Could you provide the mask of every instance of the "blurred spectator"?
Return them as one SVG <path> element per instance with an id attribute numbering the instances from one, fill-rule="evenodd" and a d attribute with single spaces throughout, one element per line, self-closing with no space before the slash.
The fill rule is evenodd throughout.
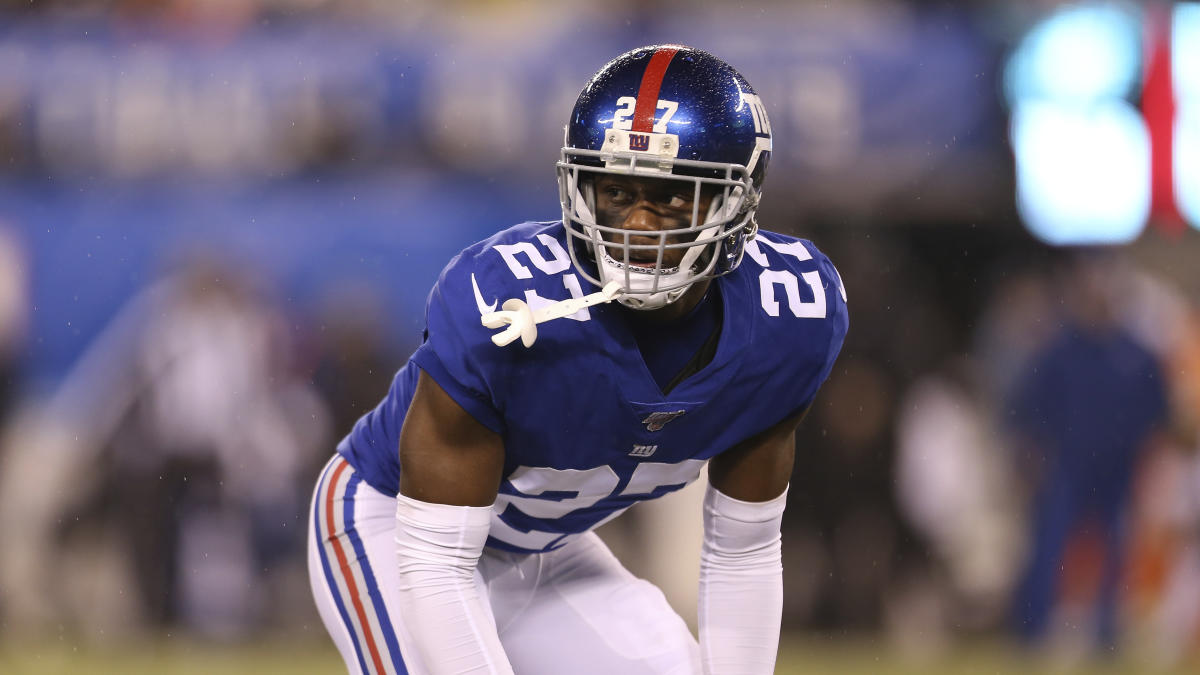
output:
<path id="1" fill-rule="evenodd" d="M 1126 606 L 1133 624 L 1133 638 L 1155 665 L 1163 668 L 1176 667 L 1200 646 L 1200 454 L 1182 452 L 1176 447 L 1165 446 L 1147 457 L 1138 473 L 1132 506 L 1133 540 L 1131 544 L 1126 587 L 1128 591 Z"/>
<path id="2" fill-rule="evenodd" d="M 59 440 L 45 449 L 33 439 L 20 453 L 45 453 L 45 463 L 54 466 L 53 457 L 67 458 L 66 470 L 31 483 L 7 480 L 0 498 L 19 505 L 32 489 L 56 495 L 40 518 L 26 506 L 22 518 L 50 526 L 50 543 L 31 547 L 49 557 L 40 564 L 52 570 L 62 551 L 83 545 L 116 546 L 129 569 L 115 590 L 138 598 L 131 612 L 148 626 L 182 626 L 213 637 L 239 637 L 268 619 L 266 608 L 295 608 L 277 582 L 289 566 L 302 565 L 303 525 L 299 518 L 309 494 L 301 473 L 329 444 L 324 411 L 314 394 L 294 376 L 278 314 L 232 269 L 211 259 L 198 259 L 135 297 L 90 347 L 43 415 L 41 437 Z M 40 588 L 50 599 L 71 593 L 66 589 Z M 106 544 L 94 542 L 96 532 L 106 532 L 117 540 Z M 49 578 L 68 578 L 61 569 Z"/>
<path id="3" fill-rule="evenodd" d="M 913 591 L 925 592 L 927 599 L 912 598 L 916 607 L 932 606 L 932 617 L 913 613 L 913 601 L 898 608 L 904 610 L 894 624 L 910 642 L 933 639 L 954 629 L 979 632 L 994 627 L 1003 616 L 1020 560 L 1019 504 L 1013 489 L 1015 480 L 994 433 L 991 401 L 984 396 L 973 362 L 964 357 L 953 357 L 939 370 L 915 380 L 898 404 L 895 487 L 903 513 L 928 544 L 935 564 Z"/>
<path id="4" fill-rule="evenodd" d="M 15 404 L 19 380 L 19 367 L 27 330 L 29 295 L 28 281 L 26 273 L 27 267 L 23 252 L 15 236 L 0 222 L 0 429 L 2 429 L 8 415 Z"/>
<path id="5" fill-rule="evenodd" d="M 1200 311 L 1184 302 L 1184 307 L 1169 325 L 1174 327 L 1171 344 L 1165 345 L 1172 388 L 1172 418 L 1175 432 L 1174 445 L 1155 456 L 1154 471 L 1140 477 L 1142 516 L 1147 532 L 1135 554 L 1140 554 L 1143 586 L 1145 618 L 1149 644 L 1156 662 L 1163 666 L 1174 666 L 1200 650 Z M 1161 332 L 1164 321 L 1157 324 Z"/>
<path id="6" fill-rule="evenodd" d="M 0 461 L 6 444 L 4 440 L 8 433 L 8 422 L 18 404 L 18 398 L 21 381 L 20 367 L 27 333 L 29 294 L 27 275 L 27 261 L 15 235 L 0 221 Z M 5 609 L 6 597 L 0 596 L 0 616 Z M 3 146 L 3 135 L 0 129 L 0 146 Z M 0 462 L 0 475 L 4 465 Z"/>
<path id="7" fill-rule="evenodd" d="M 1118 293 L 1118 267 L 1112 256 L 1087 252 L 1070 261 L 1060 283 L 1064 313 L 1060 330 L 1033 356 L 1019 378 L 1006 410 L 1006 421 L 1021 443 L 1022 473 L 1035 481 L 1029 563 L 1016 594 L 1014 610 L 1017 632 L 1026 642 L 1038 642 L 1048 634 L 1057 596 L 1072 570 L 1064 558 L 1073 535 L 1086 531 L 1103 550 L 1094 604 L 1095 637 L 1101 647 L 1115 647 L 1118 635 L 1116 611 L 1118 585 L 1127 544 L 1126 517 L 1137 458 L 1165 422 L 1168 414 L 1166 384 L 1158 358 L 1138 342 L 1117 318 L 1122 298 Z"/>
<path id="8" fill-rule="evenodd" d="M 992 401 L 1002 401 L 1016 386 L 1015 381 L 1036 350 L 1046 343 L 1057 329 L 1056 300 L 1051 297 L 1050 285 L 1039 272 L 1017 269 L 1017 261 L 1013 261 L 1003 266 L 1007 274 L 994 281 L 995 290 L 984 303 L 985 307 L 974 334 L 971 351 L 976 357 L 985 394 Z"/>

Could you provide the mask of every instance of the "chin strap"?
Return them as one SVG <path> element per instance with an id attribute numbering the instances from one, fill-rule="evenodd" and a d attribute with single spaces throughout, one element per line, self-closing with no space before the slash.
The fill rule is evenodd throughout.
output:
<path id="1" fill-rule="evenodd" d="M 506 346 L 520 337 L 523 345 L 527 348 L 533 345 L 537 337 L 536 324 L 569 316 L 587 307 L 609 302 L 621 295 L 621 285 L 615 280 L 605 285 L 602 290 L 577 298 L 562 300 L 534 310 L 524 301 L 514 298 L 505 301 L 501 307 L 501 311 L 491 311 L 482 313 L 480 318 L 482 325 L 488 328 L 500 328 L 507 325 L 504 330 L 492 336 L 492 341 L 498 346 Z M 479 295 L 478 286 L 472 273 L 472 280 L 477 296 Z"/>

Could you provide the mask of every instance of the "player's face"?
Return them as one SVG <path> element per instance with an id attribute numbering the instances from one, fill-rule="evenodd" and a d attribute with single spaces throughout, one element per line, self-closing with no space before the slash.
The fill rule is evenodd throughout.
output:
<path id="1" fill-rule="evenodd" d="M 660 238 L 656 233 L 668 230 L 688 228 L 693 225 L 693 215 L 702 220 L 706 215 L 713 196 L 710 190 L 701 190 L 699 208 L 695 204 L 695 185 L 689 181 L 610 175 L 596 176 L 595 184 L 597 224 L 640 234 L 629 236 L 629 244 L 658 246 Z M 630 250 L 629 264 L 644 267 L 654 267 L 658 254 L 656 248 Z M 663 253 L 663 268 L 679 266 L 687 248 L 666 248 Z M 684 233 L 665 237 L 667 244 L 682 243 L 694 239 L 696 234 Z M 602 235 L 605 241 L 623 245 L 624 236 L 609 232 Z M 612 246 L 607 253 L 615 259 L 624 261 L 624 254 L 622 246 Z"/>

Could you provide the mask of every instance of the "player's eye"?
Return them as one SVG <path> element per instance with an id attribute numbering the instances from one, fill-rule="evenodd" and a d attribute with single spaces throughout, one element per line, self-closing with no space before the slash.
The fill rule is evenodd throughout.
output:
<path id="1" fill-rule="evenodd" d="M 603 192 L 611 202 L 620 204 L 625 203 L 631 200 L 632 196 L 630 192 L 623 188 L 615 185 L 611 185 L 604 188 Z"/>

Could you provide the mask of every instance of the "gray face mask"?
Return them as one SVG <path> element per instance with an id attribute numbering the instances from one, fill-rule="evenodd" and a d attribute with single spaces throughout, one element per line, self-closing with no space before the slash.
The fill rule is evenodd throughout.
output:
<path id="1" fill-rule="evenodd" d="M 658 309 L 679 299 L 695 282 L 729 272 L 737 263 L 719 265 L 727 242 L 743 242 L 757 230 L 753 218 L 757 193 L 745 168 L 737 165 L 663 158 L 626 153 L 615 153 L 563 148 L 563 158 L 557 165 L 561 204 L 573 262 L 580 275 L 599 287 L 616 281 L 621 289 L 620 303 L 636 309 Z M 639 241 L 656 240 L 649 243 L 633 243 L 627 230 L 600 224 L 596 216 L 596 198 L 592 187 L 597 177 L 608 175 L 683 183 L 692 194 L 692 210 L 684 227 L 662 231 L 637 233 Z M 701 190 L 715 192 L 704 214 L 699 211 Z M 666 264 L 668 249 L 685 250 L 679 264 Z M 694 172 L 701 176 L 681 175 L 671 172 L 677 168 Z M 589 255 L 581 261 L 578 249 Z"/>

